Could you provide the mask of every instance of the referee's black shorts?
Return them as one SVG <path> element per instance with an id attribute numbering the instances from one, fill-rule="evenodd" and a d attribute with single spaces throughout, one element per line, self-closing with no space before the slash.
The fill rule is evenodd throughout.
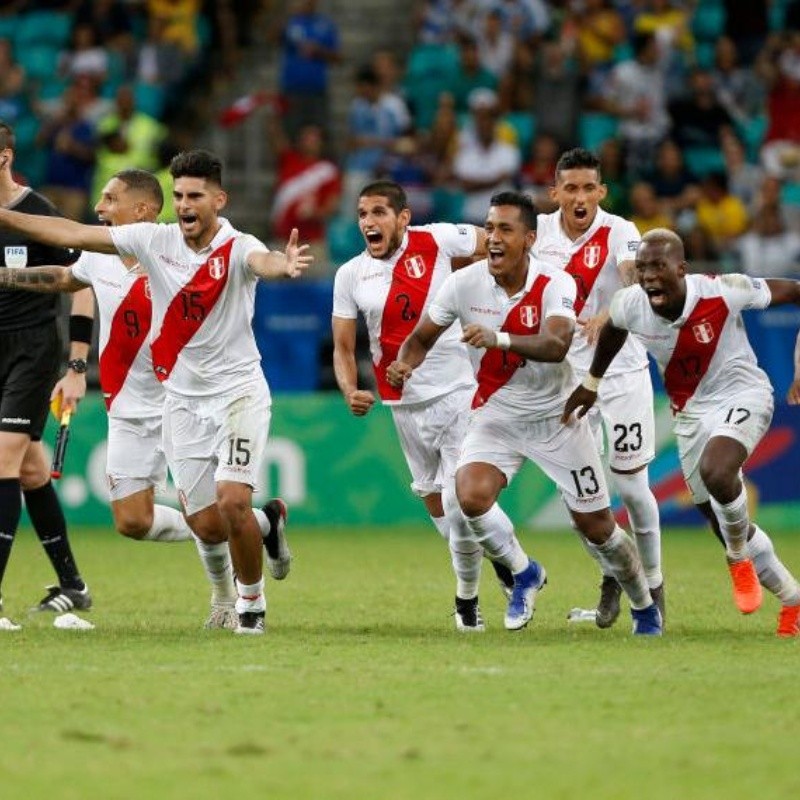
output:
<path id="1" fill-rule="evenodd" d="M 0 332 L 0 431 L 28 434 L 33 442 L 40 440 L 46 423 L 51 391 L 57 379 L 62 352 L 60 338 L 56 322 L 9 332 Z"/>

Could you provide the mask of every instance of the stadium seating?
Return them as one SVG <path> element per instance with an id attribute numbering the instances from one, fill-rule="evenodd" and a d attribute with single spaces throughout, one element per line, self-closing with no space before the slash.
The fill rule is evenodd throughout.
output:
<path id="1" fill-rule="evenodd" d="M 38 44 L 16 48 L 16 59 L 23 68 L 30 79 L 37 81 L 45 81 L 57 75 L 60 53 L 58 48 L 48 44 Z"/>
<path id="2" fill-rule="evenodd" d="M 607 140 L 616 136 L 618 127 L 618 119 L 612 115 L 596 112 L 589 112 L 579 115 L 578 134 L 581 146 L 587 149 L 595 151 Z"/>
<path id="3" fill-rule="evenodd" d="M 31 11 L 19 17 L 14 36 L 14 41 L 18 50 L 39 45 L 46 45 L 60 50 L 66 47 L 69 41 L 73 22 L 72 15 L 67 13 L 59 13 L 51 11 Z"/>

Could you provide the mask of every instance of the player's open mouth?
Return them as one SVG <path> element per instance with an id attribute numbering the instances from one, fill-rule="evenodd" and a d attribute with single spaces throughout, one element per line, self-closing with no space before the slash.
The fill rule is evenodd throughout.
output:
<path id="1" fill-rule="evenodd" d="M 196 222 L 198 218 L 197 215 L 181 215 L 180 218 L 182 224 L 186 226 L 190 226 Z"/>
<path id="2" fill-rule="evenodd" d="M 588 213 L 586 208 L 582 207 L 576 207 L 574 210 L 574 215 L 577 219 L 582 221 L 586 219 Z"/>
<path id="3" fill-rule="evenodd" d="M 364 235 L 369 245 L 377 245 L 381 243 L 383 238 L 381 233 L 378 231 L 367 231 Z"/>
<path id="4" fill-rule="evenodd" d="M 667 299 L 666 295 L 663 290 L 656 288 L 652 288 L 648 289 L 644 289 L 652 306 L 659 306 L 664 305 Z"/>
<path id="5" fill-rule="evenodd" d="M 502 260 L 504 255 L 504 251 L 499 248 L 490 247 L 488 250 L 488 261 L 490 265 L 498 265 Z"/>

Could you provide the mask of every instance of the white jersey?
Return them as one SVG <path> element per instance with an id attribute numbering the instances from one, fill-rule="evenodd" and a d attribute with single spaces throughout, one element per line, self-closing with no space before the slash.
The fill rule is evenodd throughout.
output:
<path id="1" fill-rule="evenodd" d="M 761 388 L 772 391 L 768 377 L 758 366 L 740 314 L 742 310 L 767 307 L 771 301 L 771 291 L 763 279 L 753 279 L 743 275 L 732 274 L 720 276 L 686 275 L 686 299 L 682 315 L 674 323 L 658 315 L 652 310 L 646 294 L 638 285 L 621 290 L 615 295 L 610 308 L 612 324 L 633 334 L 646 347 L 657 363 L 674 411 L 689 414 L 701 414 L 718 408 L 739 394 Z"/>
<path id="2" fill-rule="evenodd" d="M 462 325 L 475 324 L 520 335 L 538 334 L 544 321 L 554 315 L 574 320 L 575 282 L 565 271 L 531 258 L 525 286 L 511 298 L 490 274 L 486 259 L 455 272 L 446 280 L 427 312 L 436 324 L 446 326 L 459 319 Z M 494 348 L 486 349 L 468 347 L 468 353 L 472 362 L 478 385 L 472 404 L 473 408 L 485 406 L 496 411 L 499 416 L 530 421 L 560 414 L 574 382 L 572 369 L 566 359 L 559 363 L 548 363 L 525 359 L 517 354 Z"/>
<path id="3" fill-rule="evenodd" d="M 113 418 L 141 420 L 161 416 L 163 412 L 164 390 L 154 374 L 150 349 L 151 337 L 151 305 L 148 279 L 141 269 L 129 270 L 117 255 L 83 252 L 80 258 L 71 268 L 74 277 L 92 287 L 96 297 L 99 311 L 99 357 L 101 386 L 109 416 Z"/>
<path id="4" fill-rule="evenodd" d="M 572 275 L 577 285 L 576 312 L 580 321 L 587 320 L 608 309 L 612 297 L 623 285 L 618 267 L 621 262 L 634 260 L 641 237 L 635 225 L 631 222 L 598 208 L 595 219 L 589 229 L 574 241 L 567 236 L 561 224 L 561 211 L 538 215 L 536 239 L 532 251 L 533 256 L 564 269 Z M 648 365 L 645 351 L 637 341 L 631 338 L 612 362 L 606 374 L 611 375 L 639 370 Z M 569 356 L 576 371 L 581 374 L 588 372 L 595 349 L 578 330 L 572 342 Z"/>
<path id="5" fill-rule="evenodd" d="M 374 259 L 365 251 L 340 267 L 336 274 L 334 284 L 333 317 L 355 320 L 360 312 L 364 315 L 369 335 L 370 347 L 377 385 L 382 401 L 388 404 L 414 404 L 441 397 L 460 387 L 474 387 L 474 380 L 459 325 L 443 333 L 422 365 L 400 391 L 390 386 L 385 377 L 386 369 L 396 358 L 401 345 L 412 331 L 445 280 L 452 273 L 450 259 L 472 255 L 476 247 L 476 234 L 473 226 L 439 223 L 430 225 L 409 227 L 397 252 L 388 259 Z"/>
<path id="6" fill-rule="evenodd" d="M 258 277 L 247 267 L 246 257 L 255 250 L 267 251 L 266 246 L 253 236 L 236 231 L 227 220 L 220 219 L 221 227 L 211 243 L 198 253 L 188 247 L 177 224 L 136 223 L 109 228 L 114 244 L 121 255 L 135 257 L 145 269 L 150 280 L 153 310 L 153 362 L 156 375 L 170 392 L 186 397 L 207 397 L 223 393 L 230 394 L 247 385 L 264 380 L 260 365 L 260 357 L 251 325 Z"/>

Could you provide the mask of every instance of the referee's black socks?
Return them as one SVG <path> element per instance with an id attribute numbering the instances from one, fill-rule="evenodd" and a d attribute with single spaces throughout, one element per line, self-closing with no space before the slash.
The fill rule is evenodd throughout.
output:
<path id="1" fill-rule="evenodd" d="M 21 504 L 20 483 L 18 478 L 0 478 L 0 585 L 2 582 L 19 522 L 21 511 Z"/>

